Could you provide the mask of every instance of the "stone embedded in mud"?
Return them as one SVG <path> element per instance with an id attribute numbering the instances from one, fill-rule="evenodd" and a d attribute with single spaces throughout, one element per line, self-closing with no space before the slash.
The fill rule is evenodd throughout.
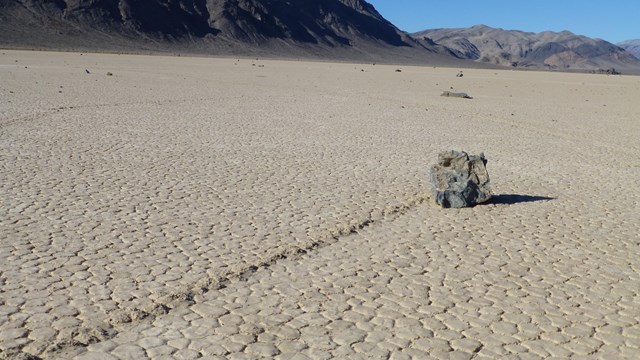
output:
<path id="1" fill-rule="evenodd" d="M 441 95 L 441 96 L 446 97 L 453 97 L 469 99 L 474 99 L 466 93 L 462 92 L 456 92 L 444 91 Z"/>
<path id="2" fill-rule="evenodd" d="M 490 181 L 486 166 L 487 161 L 483 153 L 479 155 L 470 155 L 463 151 L 460 152 L 452 150 L 451 151 L 441 152 L 438 156 L 438 163 L 431 166 L 430 171 L 431 180 L 433 187 L 436 203 L 445 208 L 457 208 L 470 207 L 488 201 L 492 195 L 490 188 Z"/>

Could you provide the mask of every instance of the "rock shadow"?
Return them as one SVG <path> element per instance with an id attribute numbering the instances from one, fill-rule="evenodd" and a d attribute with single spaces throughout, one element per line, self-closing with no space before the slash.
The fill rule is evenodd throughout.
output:
<path id="1" fill-rule="evenodd" d="M 557 198 L 550 197 L 538 196 L 534 196 L 514 194 L 502 194 L 498 195 L 495 195 L 488 201 L 484 204 L 504 204 L 508 205 L 522 203 L 545 201 L 555 200 Z"/>

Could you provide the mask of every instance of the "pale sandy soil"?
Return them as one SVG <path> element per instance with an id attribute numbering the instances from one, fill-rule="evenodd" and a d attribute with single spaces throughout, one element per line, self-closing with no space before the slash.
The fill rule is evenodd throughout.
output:
<path id="1" fill-rule="evenodd" d="M 277 61 L 0 51 L 0 359 L 30 354 L 49 359 L 238 358 L 322 359 L 331 358 L 558 358 L 640 358 L 640 77 L 464 69 L 464 78 L 455 78 L 458 69 Z M 490 204 L 459 210 L 437 208 L 428 197 L 427 167 L 441 150 L 484 151 L 497 200 Z M 443 90 L 466 91 L 473 99 L 439 97 Z"/>

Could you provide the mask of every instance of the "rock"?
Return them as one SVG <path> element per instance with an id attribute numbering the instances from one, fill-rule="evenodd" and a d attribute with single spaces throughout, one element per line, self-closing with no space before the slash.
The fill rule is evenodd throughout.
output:
<path id="1" fill-rule="evenodd" d="M 444 91 L 441 95 L 441 96 L 446 97 L 455 97 L 462 98 L 471 99 L 473 98 L 466 93 L 462 92 L 456 92 Z"/>
<path id="2" fill-rule="evenodd" d="M 592 70 L 591 73 L 594 74 L 600 74 L 614 75 L 618 75 L 622 74 L 619 72 L 614 68 L 610 68 L 608 69 L 602 69 Z"/>
<path id="3" fill-rule="evenodd" d="M 490 181 L 486 166 L 487 161 L 483 153 L 479 155 L 470 155 L 463 151 L 460 152 L 452 150 L 451 151 L 441 152 L 438 156 L 438 163 L 431 166 L 430 171 L 430 175 L 436 203 L 445 208 L 454 208 L 471 207 L 489 200 L 492 195 L 490 187 Z"/>
<path id="4" fill-rule="evenodd" d="M 113 76 L 113 73 L 109 72 L 107 72 L 106 75 L 109 76 Z"/>
<path id="5" fill-rule="evenodd" d="M 399 73 L 403 71 L 401 69 L 397 69 L 396 68 L 395 72 Z"/>
<path id="6" fill-rule="evenodd" d="M 85 69 L 86 74 L 90 74 L 90 71 L 87 69 Z"/>
<path id="7" fill-rule="evenodd" d="M 456 76 L 457 77 L 463 77 L 464 76 L 462 71 L 461 71 L 457 73 Z"/>

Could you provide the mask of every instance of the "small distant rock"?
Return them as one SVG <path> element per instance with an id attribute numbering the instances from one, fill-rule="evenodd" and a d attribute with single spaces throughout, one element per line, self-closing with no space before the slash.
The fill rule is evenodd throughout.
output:
<path id="1" fill-rule="evenodd" d="M 90 74 L 90 71 L 87 69 L 85 69 L 85 72 L 88 74 Z"/>
<path id="2" fill-rule="evenodd" d="M 397 69 L 396 68 L 395 72 L 399 73 L 403 71 L 401 69 Z"/>
<path id="3" fill-rule="evenodd" d="M 455 97 L 469 99 L 474 99 L 466 93 L 462 92 L 456 92 L 444 91 L 441 95 L 441 96 L 446 97 Z"/>
<path id="4" fill-rule="evenodd" d="M 113 73 L 109 72 L 107 72 L 106 75 L 109 76 L 113 76 Z"/>
<path id="5" fill-rule="evenodd" d="M 456 208 L 471 207 L 487 201 L 493 196 L 490 187 L 490 181 L 486 166 L 487 161 L 483 153 L 479 155 L 470 155 L 463 151 L 458 151 L 452 150 L 439 153 L 437 164 L 432 165 L 430 169 L 430 174 L 435 200 L 437 204 L 444 208 Z"/>
<path id="6" fill-rule="evenodd" d="M 618 75 L 622 74 L 619 72 L 614 68 L 610 68 L 608 69 L 602 69 L 592 70 L 591 73 L 594 74 L 599 74 L 614 75 Z"/>
<path id="7" fill-rule="evenodd" d="M 462 71 L 461 71 L 457 73 L 456 76 L 457 77 L 463 77 L 464 75 Z"/>

